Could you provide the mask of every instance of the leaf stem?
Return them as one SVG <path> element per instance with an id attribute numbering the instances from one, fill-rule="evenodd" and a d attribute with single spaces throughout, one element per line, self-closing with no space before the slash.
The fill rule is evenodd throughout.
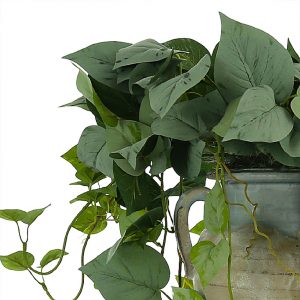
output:
<path id="1" fill-rule="evenodd" d="M 160 290 L 161 292 L 167 299 L 172 300 L 172 298 L 166 294 L 163 290 Z"/>
<path id="2" fill-rule="evenodd" d="M 161 253 L 164 257 L 165 248 L 167 239 L 168 229 L 167 231 L 168 226 L 168 222 L 167 209 L 168 204 L 166 202 L 164 191 L 164 173 L 161 173 L 160 181 L 161 183 L 160 187 L 161 191 L 161 201 L 163 209 L 164 217 L 164 228 L 165 226 L 164 232 L 162 246 Z"/>

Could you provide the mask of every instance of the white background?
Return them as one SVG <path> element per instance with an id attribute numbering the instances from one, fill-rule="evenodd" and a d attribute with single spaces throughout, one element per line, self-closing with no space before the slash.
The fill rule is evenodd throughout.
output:
<path id="1" fill-rule="evenodd" d="M 79 96 L 75 86 L 77 72 L 70 62 L 59 59 L 64 55 L 100 41 L 115 40 L 134 42 L 151 37 L 161 42 L 178 37 L 188 37 L 196 39 L 211 51 L 219 38 L 220 28 L 218 10 L 235 19 L 262 29 L 273 35 L 285 46 L 288 36 L 300 53 L 300 0 L 251 0 L 247 1 L 215 0 L 206 1 L 196 0 L 174 1 L 164 0 L 97 0 L 0 0 L 0 7 L 0 209 L 9 208 L 17 208 L 29 210 L 53 204 L 31 229 L 29 249 L 36 257 L 36 267 L 41 258 L 48 250 L 61 247 L 65 229 L 75 214 L 80 209 L 81 204 L 71 205 L 67 202 L 85 190 L 81 187 L 68 186 L 69 183 L 75 180 L 73 168 L 59 156 L 76 143 L 83 129 L 95 122 L 90 114 L 77 108 L 58 108 L 58 106 L 75 99 Z M 81 233 L 73 231 L 67 249 L 71 254 L 65 259 L 61 269 L 48 279 L 49 286 L 56 300 L 71 300 L 77 292 L 80 283 L 79 256 L 84 237 Z M 26 272 L 12 272 L 0 267 L 0 300 L 40 300 L 47 299 L 43 291 Z M 21 249 L 17 237 L 15 225 L 0 220 L 0 254 L 5 255 Z M 113 244 L 118 238 L 118 226 L 112 226 L 109 233 L 106 231 L 91 239 L 86 256 L 88 261 Z M 173 239 L 169 239 L 167 253 L 174 276 L 177 268 L 176 247 Z M 101 299 L 99 292 L 93 289 L 93 285 L 87 278 L 86 287 L 80 299 L 87 300 Z M 194 223 L 200 219 L 202 211 L 199 205 L 192 215 Z M 176 183 L 175 177 L 170 172 L 167 178 L 169 187 Z"/>

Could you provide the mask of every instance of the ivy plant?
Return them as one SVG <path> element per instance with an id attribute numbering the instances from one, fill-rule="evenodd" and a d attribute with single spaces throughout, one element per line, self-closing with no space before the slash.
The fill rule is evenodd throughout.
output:
<path id="1" fill-rule="evenodd" d="M 182 261 L 179 256 L 179 271 L 176 275 L 179 287 L 173 287 L 173 296 L 163 291 L 170 278 L 170 271 L 165 256 L 168 234 L 174 234 L 173 216 L 169 206 L 170 197 L 178 196 L 196 186 L 204 185 L 207 174 L 215 174 L 216 182 L 205 201 L 204 219 L 191 229 L 192 233 L 199 234 L 205 229 L 212 233 L 220 236 L 219 242 L 201 241 L 192 248 L 191 259 L 204 289 L 224 266 L 228 264 L 228 291 L 230 299 L 234 299 L 230 278 L 231 244 L 230 204 L 224 191 L 225 175 L 233 177 L 230 170 L 240 168 L 300 168 L 300 57 L 289 40 L 286 48 L 268 34 L 258 29 L 238 22 L 220 13 L 222 28 L 220 40 L 212 53 L 197 41 L 187 38 L 179 38 L 161 43 L 152 39 L 147 39 L 134 44 L 112 41 L 97 43 L 65 56 L 78 70 L 76 85 L 82 96 L 65 106 L 77 107 L 90 112 L 95 117 L 95 122 L 83 130 L 77 144 L 61 156 L 75 168 L 77 181 L 71 184 L 82 185 L 88 189 L 69 202 L 83 202 L 82 207 L 67 229 L 61 248 L 56 248 L 46 253 L 36 269 L 34 256 L 27 251 L 28 233 L 33 224 L 46 208 L 37 209 L 27 212 L 17 209 L 0 209 L 0 218 L 16 223 L 22 247 L 15 253 L 0 256 L 0 261 L 5 268 L 16 271 L 28 271 L 45 292 L 50 299 L 54 299 L 45 282 L 46 276 L 57 270 L 67 253 L 66 245 L 70 231 L 75 229 L 87 235 L 82 250 L 80 271 L 82 278 L 81 286 L 73 299 L 78 299 L 82 292 L 85 276 L 89 277 L 106 300 L 158 300 L 164 298 L 178 300 L 203 300 L 205 295 L 194 290 L 192 282 L 181 274 Z M 89 262 L 85 262 L 85 250 L 91 236 L 106 230 L 109 220 L 119 226 L 120 236 L 114 245 Z M 164 172 L 172 167 L 181 180 L 170 189 L 164 187 Z M 265 237 L 271 246 L 269 238 L 257 226 L 254 210 L 244 207 L 252 219 L 256 233 Z M 20 223 L 27 226 L 27 237 L 21 237 Z M 103 185 L 104 178 L 110 178 L 109 184 Z M 54 267 L 47 266 L 55 261 Z"/>

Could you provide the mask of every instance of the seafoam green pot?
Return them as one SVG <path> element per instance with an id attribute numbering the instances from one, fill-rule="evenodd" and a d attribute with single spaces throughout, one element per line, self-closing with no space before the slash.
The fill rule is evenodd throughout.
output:
<path id="1" fill-rule="evenodd" d="M 248 182 L 248 194 L 253 202 L 258 204 L 256 212 L 256 217 L 260 230 L 268 234 L 272 241 L 275 254 L 270 249 L 270 245 L 266 239 L 254 233 L 252 220 L 241 206 L 231 206 L 232 242 L 233 253 L 232 258 L 232 283 L 235 300 L 291 300 L 300 299 L 300 276 L 294 273 L 300 273 L 300 171 L 293 171 L 277 172 L 270 170 L 244 170 L 232 173 L 240 180 Z M 195 288 L 208 300 L 229 300 L 227 288 L 227 266 L 219 273 L 210 285 L 203 290 L 201 286 L 199 278 L 190 261 L 189 256 L 192 247 L 188 228 L 188 215 L 191 205 L 197 201 L 204 201 L 209 190 L 205 188 L 196 188 L 182 195 L 176 206 L 175 213 L 175 229 L 180 252 L 184 261 L 186 276 L 194 281 Z M 241 203 L 252 209 L 244 194 L 245 185 L 230 178 L 226 178 L 226 189 L 228 197 L 230 203 Z M 217 242 L 219 237 L 211 235 L 206 231 L 200 236 L 200 240 L 207 239 Z M 247 248 L 250 244 L 249 253 L 248 255 Z"/>

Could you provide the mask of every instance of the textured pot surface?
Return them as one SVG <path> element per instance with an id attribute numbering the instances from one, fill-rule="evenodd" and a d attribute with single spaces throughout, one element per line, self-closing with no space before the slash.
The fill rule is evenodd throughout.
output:
<path id="1" fill-rule="evenodd" d="M 300 172 L 275 172 L 265 171 L 234 172 L 237 179 L 248 182 L 248 193 L 252 202 L 257 203 L 256 218 L 260 230 L 267 234 L 271 238 L 275 254 L 270 249 L 266 239 L 254 233 L 252 220 L 241 206 L 231 206 L 232 240 L 232 284 L 235 300 L 293 300 L 300 299 L 300 276 L 292 273 L 300 273 L 300 242 L 299 238 L 300 226 Z M 177 221 L 175 222 L 179 247 L 186 265 L 187 276 L 194 280 L 194 285 L 197 290 L 202 291 L 198 276 L 192 267 L 189 260 L 190 242 L 188 233 L 183 225 L 187 220 L 188 209 L 194 203 L 198 192 L 198 200 L 203 200 L 205 191 L 200 188 L 182 196 L 176 211 Z M 227 265 L 204 291 L 205 296 L 207 300 L 228 300 L 227 275 Z M 227 177 L 226 184 L 227 199 L 232 203 L 245 204 L 250 210 L 254 209 L 247 200 L 244 193 L 245 185 Z M 218 243 L 219 237 L 213 236 L 204 230 L 199 240 L 208 239 Z"/>

